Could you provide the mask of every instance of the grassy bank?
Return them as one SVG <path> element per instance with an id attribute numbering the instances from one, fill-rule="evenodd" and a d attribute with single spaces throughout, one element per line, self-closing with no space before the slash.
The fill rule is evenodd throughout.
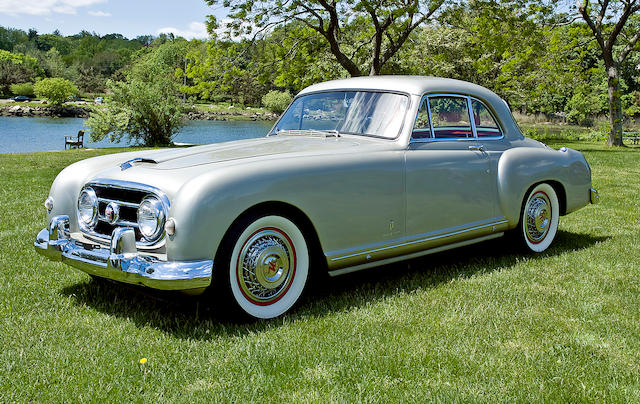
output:
<path id="1" fill-rule="evenodd" d="M 550 250 L 539 256 L 513 255 L 502 239 L 397 265 L 388 266 L 330 280 L 328 285 L 310 295 L 291 315 L 273 321 L 244 324 L 221 322 L 215 313 L 189 300 L 169 303 L 111 285 L 104 285 L 65 265 L 47 261 L 33 252 L 32 240 L 45 223 L 42 202 L 55 175 L 71 162 L 108 151 L 75 151 L 0 156 L 0 402 L 129 401 L 141 402 L 348 401 L 386 402 L 436 400 L 466 402 L 470 401 L 639 402 L 640 398 L 640 148 L 611 149 L 598 143 L 560 143 L 583 151 L 592 166 L 594 183 L 601 193 L 603 202 L 562 218 L 558 238 Z"/>

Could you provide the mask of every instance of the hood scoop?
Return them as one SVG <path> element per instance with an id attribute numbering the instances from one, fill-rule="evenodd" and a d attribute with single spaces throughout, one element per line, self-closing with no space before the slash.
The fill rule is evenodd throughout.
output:
<path id="1" fill-rule="evenodd" d="M 136 163 L 144 163 L 159 164 L 155 160 L 147 158 L 138 157 L 124 162 L 120 164 L 121 171 L 127 170 L 128 169 L 132 167 Z"/>

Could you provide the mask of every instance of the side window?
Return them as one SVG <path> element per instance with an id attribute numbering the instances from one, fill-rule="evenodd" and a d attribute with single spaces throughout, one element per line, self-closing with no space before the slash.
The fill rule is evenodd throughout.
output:
<path id="1" fill-rule="evenodd" d="M 417 115 L 412 134 L 413 139 L 418 139 L 431 138 L 431 133 L 429 121 L 428 109 L 427 102 L 426 97 L 422 102 Z"/>
<path id="2" fill-rule="evenodd" d="M 443 139 L 454 138 L 468 138 L 473 137 L 473 134 L 469 117 L 467 98 L 451 96 L 437 96 L 428 98 L 431 117 L 435 138 Z"/>
<path id="3" fill-rule="evenodd" d="M 500 137 L 502 134 L 494 118 L 485 105 L 478 100 L 472 99 L 471 104 L 472 104 L 473 114 L 477 135 L 479 138 L 486 137 Z"/>

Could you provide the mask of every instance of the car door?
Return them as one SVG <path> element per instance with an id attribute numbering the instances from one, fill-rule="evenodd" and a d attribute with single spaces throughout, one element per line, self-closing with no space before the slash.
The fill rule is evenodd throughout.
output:
<path id="1" fill-rule="evenodd" d="M 471 119 L 471 97 L 449 94 L 435 94 L 423 97 L 415 124 L 411 141 L 406 152 L 406 233 L 409 238 L 430 238 L 445 237 L 455 234 L 464 239 L 464 234 L 477 235 L 478 229 L 487 228 L 487 232 L 491 232 L 491 223 L 495 222 L 498 210 L 496 174 L 490 163 L 489 155 L 478 139 L 474 120 Z"/>

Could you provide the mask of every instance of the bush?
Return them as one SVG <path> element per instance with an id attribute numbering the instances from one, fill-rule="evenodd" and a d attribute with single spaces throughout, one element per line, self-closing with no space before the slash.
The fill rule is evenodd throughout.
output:
<path id="1" fill-rule="evenodd" d="M 47 78 L 37 82 L 34 87 L 35 94 L 39 97 L 46 98 L 54 105 L 61 105 L 70 97 L 78 94 L 78 88 L 71 82 L 62 78 Z"/>
<path id="2" fill-rule="evenodd" d="M 34 87 L 33 83 L 22 83 L 18 84 L 12 84 L 10 85 L 10 89 L 12 94 L 18 96 L 23 96 L 34 97 L 35 93 L 34 92 Z"/>
<path id="3" fill-rule="evenodd" d="M 273 90 L 263 96 L 262 101 L 263 105 L 268 109 L 273 112 L 279 114 L 283 112 L 288 106 L 292 100 L 292 95 L 288 92 L 284 92 Z"/>
<path id="4" fill-rule="evenodd" d="M 108 134 L 110 142 L 118 142 L 124 136 L 128 136 L 132 140 L 148 146 L 170 145 L 172 138 L 183 124 L 182 114 L 183 106 L 182 100 L 176 96 L 177 90 L 175 83 L 165 77 L 159 76 L 152 82 L 147 82 L 137 79 L 132 79 L 128 82 L 117 82 L 109 80 L 107 84 L 111 94 L 105 104 L 107 108 L 94 110 L 86 122 L 92 141 L 103 140 Z"/>

